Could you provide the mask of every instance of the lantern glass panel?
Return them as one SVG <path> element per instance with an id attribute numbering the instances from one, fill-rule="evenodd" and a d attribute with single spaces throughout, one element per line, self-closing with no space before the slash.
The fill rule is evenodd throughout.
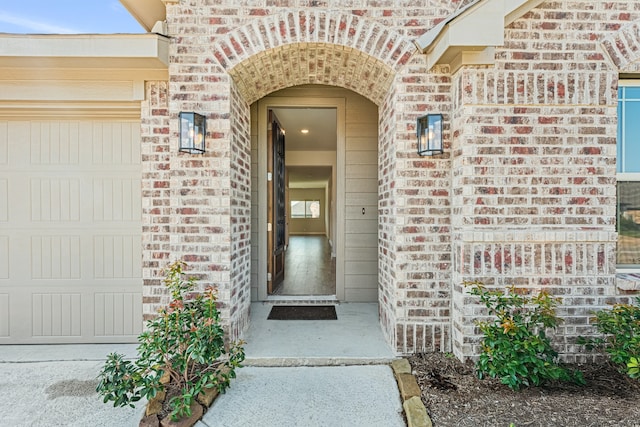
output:
<path id="1" fill-rule="evenodd" d="M 180 136 L 180 144 L 179 151 L 193 154 L 204 153 L 205 149 L 206 121 L 205 116 L 192 112 L 181 112 L 179 116 L 180 124 L 179 134 Z"/>
<path id="2" fill-rule="evenodd" d="M 428 155 L 443 154 L 442 115 L 440 114 L 431 114 L 419 118 L 417 124 L 418 150 L 418 154 L 423 156 Z"/>

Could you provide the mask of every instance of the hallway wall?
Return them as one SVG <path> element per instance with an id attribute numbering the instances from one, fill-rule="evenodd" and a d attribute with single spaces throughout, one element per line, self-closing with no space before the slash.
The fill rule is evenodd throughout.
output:
<path id="1" fill-rule="evenodd" d="M 291 216 L 290 207 L 288 207 L 287 218 L 289 226 L 289 234 L 296 235 L 326 235 L 325 222 L 325 189 L 321 188 L 315 188 L 303 189 L 293 188 L 289 190 L 290 201 L 297 200 L 303 201 L 308 200 L 319 200 L 321 204 L 320 214 L 320 218 L 294 218 Z"/>

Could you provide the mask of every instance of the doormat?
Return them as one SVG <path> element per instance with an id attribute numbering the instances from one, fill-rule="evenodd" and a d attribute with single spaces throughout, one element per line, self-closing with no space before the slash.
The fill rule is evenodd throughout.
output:
<path id="1" fill-rule="evenodd" d="M 272 307 L 267 320 L 337 320 L 337 316 L 335 306 L 331 305 L 327 306 L 311 305 L 307 306 L 285 305 L 277 305 Z"/>

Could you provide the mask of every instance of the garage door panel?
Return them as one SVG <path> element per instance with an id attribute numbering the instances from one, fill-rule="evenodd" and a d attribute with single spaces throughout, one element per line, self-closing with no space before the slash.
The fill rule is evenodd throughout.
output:
<path id="1" fill-rule="evenodd" d="M 122 292 L 114 292 L 112 293 L 96 293 L 94 300 L 94 314 L 95 336 L 136 336 L 142 332 L 142 316 L 139 308 L 142 303 L 142 297 L 141 293 Z"/>
<path id="2" fill-rule="evenodd" d="M 128 179 L 113 177 L 105 178 L 95 179 L 93 183 L 94 221 L 139 221 L 141 217 L 141 180 L 137 178 Z"/>
<path id="3" fill-rule="evenodd" d="M 30 123 L 30 139 L 31 163 L 34 165 L 77 165 L 80 161 L 80 126 L 79 122 L 63 121 L 65 122 L 49 121 L 34 121 Z"/>
<path id="4" fill-rule="evenodd" d="M 82 299 L 80 293 L 61 293 L 52 292 L 48 293 L 32 293 L 31 315 L 32 337 L 81 337 L 81 331 L 82 327 L 81 316 L 82 309 L 81 304 Z"/>
<path id="5" fill-rule="evenodd" d="M 94 237 L 94 277 L 99 279 L 112 278 L 138 278 L 142 269 L 141 258 L 141 240 L 139 235 L 99 235 Z"/>
<path id="6" fill-rule="evenodd" d="M 8 211 L 9 202 L 8 193 L 8 179 L 0 179 L 0 222 L 8 222 Z"/>
<path id="7" fill-rule="evenodd" d="M 92 163 L 98 165 L 131 165 L 140 163 L 139 124 L 123 122 L 108 122 L 97 122 L 93 128 L 92 139 Z"/>
<path id="8" fill-rule="evenodd" d="M 81 236 L 33 236 L 31 239 L 31 279 L 81 279 L 80 256 L 81 252 L 80 248 Z"/>
<path id="9" fill-rule="evenodd" d="M 8 160 L 9 134 L 9 126 L 7 121 L 0 121 L 0 165 L 7 164 Z"/>
<path id="10" fill-rule="evenodd" d="M 7 236 L 0 235 L 0 279 L 9 279 L 9 237 Z"/>
<path id="11" fill-rule="evenodd" d="M 130 289 L 139 289 L 138 280 L 120 280 L 115 284 L 110 282 L 105 286 L 89 286 L 81 281 L 49 283 L 49 286 L 43 286 L 41 282 L 34 288 L 14 287 L 3 288 L 0 296 L 0 343 L 62 343 L 85 342 L 136 342 L 137 337 L 143 330 L 142 305 L 142 293 Z M 1 310 L 6 306 L 8 310 Z"/>
<path id="12" fill-rule="evenodd" d="M 0 293 L 0 337 L 9 337 L 10 331 L 9 307 L 10 299 L 10 295 L 7 293 Z"/>
<path id="13" fill-rule="evenodd" d="M 48 177 L 44 178 L 35 178 L 31 180 L 31 219 L 36 222 L 59 221 L 80 221 L 80 193 L 81 183 L 80 178 L 63 178 Z"/>

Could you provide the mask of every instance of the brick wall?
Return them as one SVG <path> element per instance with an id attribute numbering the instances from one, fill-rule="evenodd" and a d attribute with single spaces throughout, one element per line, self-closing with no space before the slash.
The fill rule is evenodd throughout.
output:
<path id="1" fill-rule="evenodd" d="M 412 41 L 466 2 L 442 0 L 399 2 L 390 0 L 306 1 L 168 0 L 168 26 L 171 37 L 170 83 L 150 83 L 143 107 L 145 314 L 150 315 L 158 303 L 158 270 L 168 258 L 184 257 L 205 282 L 219 285 L 223 313 L 236 336 L 247 323 L 250 274 L 250 104 L 279 89 L 300 84 L 322 84 L 348 88 L 372 100 L 379 110 L 379 295 L 381 323 L 390 345 L 399 352 L 452 349 L 460 358 L 475 355 L 478 336 L 473 321 L 484 313 L 459 284 L 466 279 L 482 279 L 497 287 L 513 283 L 533 289 L 545 287 L 563 297 L 562 352 L 572 353 L 572 337 L 588 330 L 588 311 L 621 297 L 615 287 L 615 165 L 616 89 L 619 70 L 638 71 L 640 1 L 548 1 L 505 29 L 506 45 L 496 50 L 496 65 L 485 67 L 464 66 L 452 74 L 446 65 L 427 70 L 425 57 L 417 52 Z M 207 154 L 199 157 L 176 154 L 178 112 L 191 110 L 208 114 Z M 416 155 L 415 118 L 430 112 L 444 113 L 446 154 L 428 159 Z"/>
<path id="2" fill-rule="evenodd" d="M 566 320 L 558 330 L 557 347 L 567 360 L 576 360 L 575 336 L 591 333 L 589 318 L 594 310 L 624 299 L 615 287 L 616 141 L 617 73 L 600 47 L 600 41 L 631 18 L 628 2 L 583 2 L 559 1 L 545 3 L 507 28 L 505 46 L 497 51 L 495 68 L 462 68 L 453 77 L 452 134 L 453 240 L 453 351 L 459 358 L 478 354 L 479 333 L 472 323 L 486 313 L 476 300 L 470 298 L 461 283 L 465 280 L 481 280 L 491 286 L 504 287 L 512 284 L 536 292 L 544 288 L 563 300 L 558 312 Z"/>
<path id="3" fill-rule="evenodd" d="M 230 329 L 232 339 L 238 339 L 248 324 L 249 320 L 249 308 L 251 300 L 251 144 L 250 129 L 251 123 L 249 106 L 243 99 L 233 84 L 231 96 L 231 143 L 233 148 L 231 156 L 231 189 L 230 193 L 231 215 L 231 261 Z"/>
<path id="4" fill-rule="evenodd" d="M 142 233 L 143 261 L 142 265 L 143 279 L 143 316 L 146 321 L 156 313 L 159 308 L 167 302 L 164 290 L 162 269 L 171 261 L 170 228 L 170 221 L 172 214 L 171 205 L 170 168 L 169 108 L 168 82 L 146 82 L 146 97 L 141 107 L 142 200 Z"/>
<path id="5" fill-rule="evenodd" d="M 393 348 L 397 348 L 396 326 L 397 322 L 396 310 L 398 297 L 395 285 L 396 279 L 395 275 L 396 265 L 395 249 L 397 232 L 395 196 L 395 181 L 397 173 L 395 160 L 396 150 L 393 132 L 389 131 L 396 128 L 396 121 L 395 100 L 391 92 L 379 108 L 380 123 L 379 121 L 378 164 L 379 169 L 378 176 L 378 274 L 379 287 L 378 293 L 380 320 L 383 333 Z"/>
<path id="6" fill-rule="evenodd" d="M 397 120 L 403 130 L 401 135 L 396 134 L 394 143 L 396 147 L 394 163 L 396 177 L 392 202 L 395 206 L 395 262 L 394 269 L 395 283 L 391 284 L 396 294 L 396 308 L 397 352 L 410 353 L 424 351 L 449 351 L 451 346 L 450 337 L 450 256 L 451 252 L 450 195 L 450 172 L 449 145 L 445 145 L 445 154 L 432 157 L 419 157 L 417 153 L 415 124 L 418 117 L 430 113 L 443 113 L 445 124 L 449 119 L 451 85 L 448 66 L 440 66 L 428 70 L 423 56 L 417 56 L 403 71 L 396 103 L 401 114 L 397 114 Z M 444 127 L 444 139 L 448 140 L 448 126 Z"/>

